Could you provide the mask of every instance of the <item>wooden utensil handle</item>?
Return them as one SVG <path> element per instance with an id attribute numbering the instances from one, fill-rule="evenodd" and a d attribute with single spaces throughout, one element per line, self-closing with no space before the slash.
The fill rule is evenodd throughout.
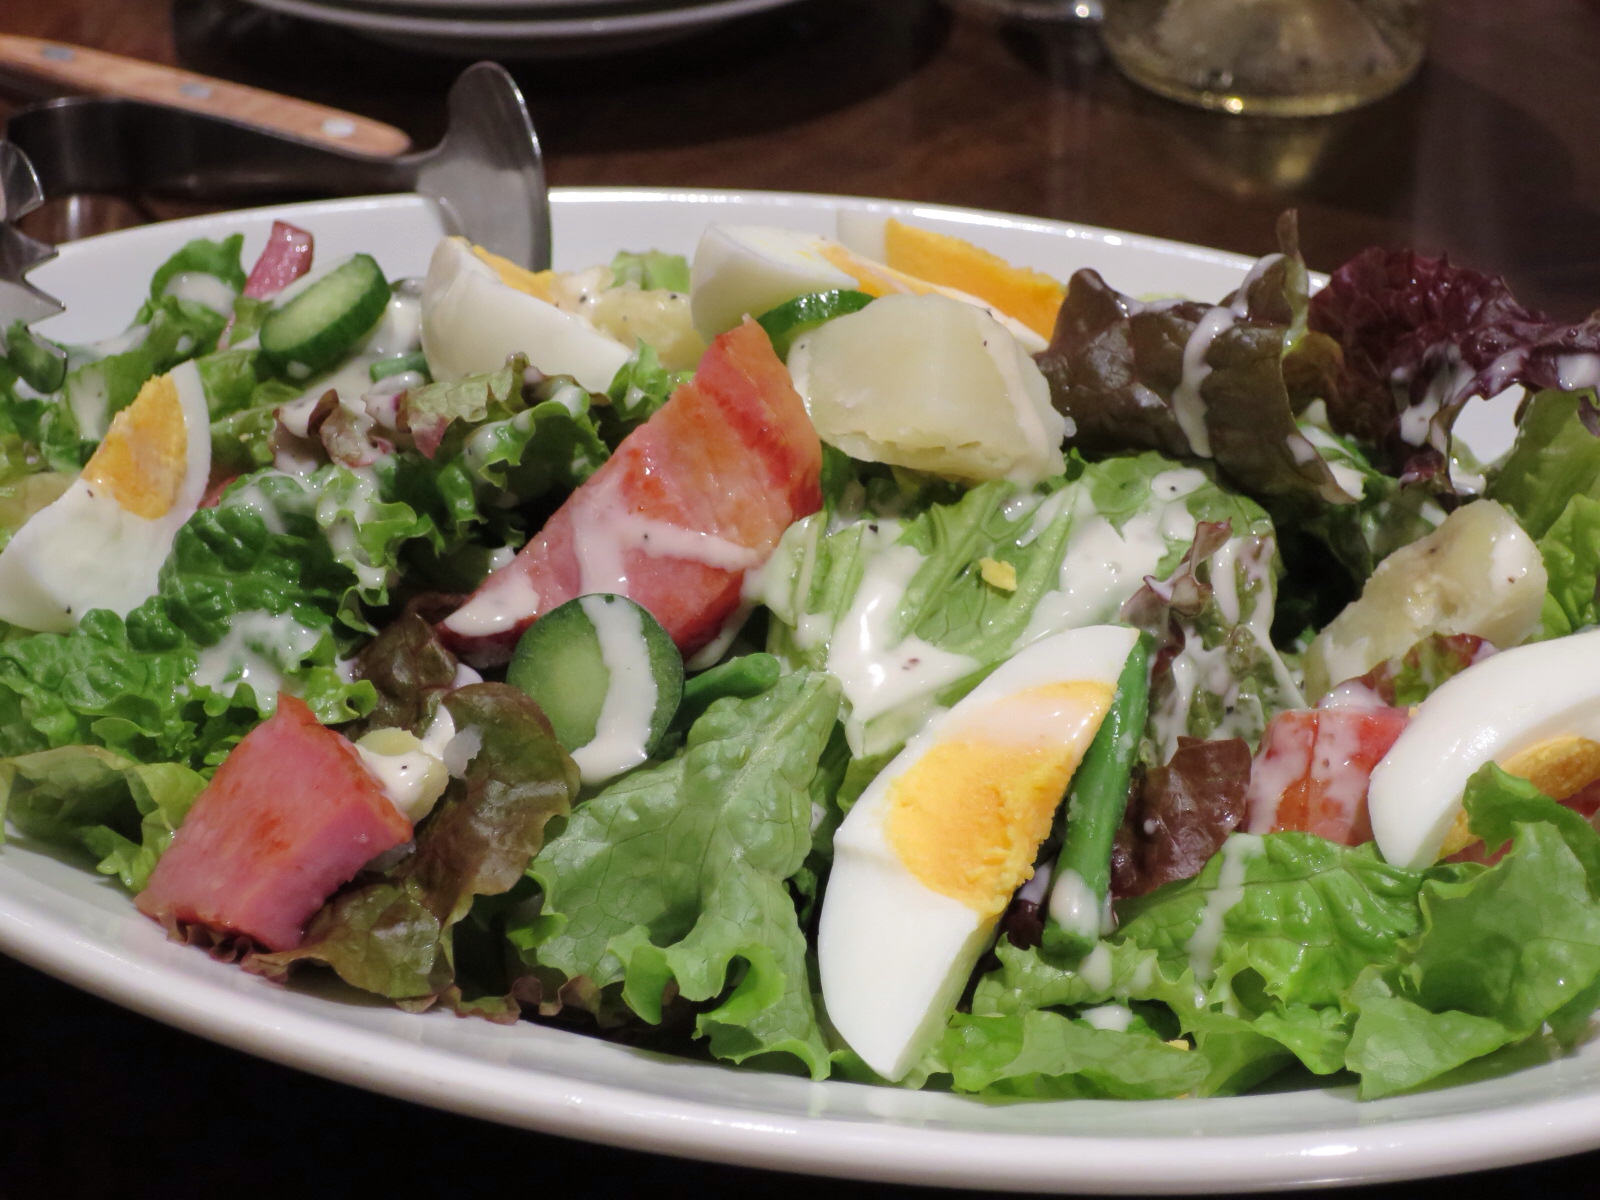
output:
<path id="1" fill-rule="evenodd" d="M 170 67 L 85 48 L 28 37 L 0 34 L 0 74 L 18 75 L 74 92 L 116 96 L 166 104 L 271 128 L 331 147 L 389 157 L 403 153 L 411 146 L 408 136 L 399 129 L 364 117 L 295 98 Z"/>

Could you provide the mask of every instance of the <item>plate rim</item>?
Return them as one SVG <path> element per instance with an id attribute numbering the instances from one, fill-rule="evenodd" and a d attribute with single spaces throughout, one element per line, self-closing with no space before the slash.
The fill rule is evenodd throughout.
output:
<path id="1" fill-rule="evenodd" d="M 494 38 L 569 40 L 619 37 L 687 30 L 798 2 L 795 0 L 713 0 L 687 7 L 672 7 L 651 12 L 548 19 L 533 17 L 521 19 L 422 16 L 343 7 L 317 0 L 247 0 L 260 7 L 307 20 L 375 33 L 459 39 Z"/>
<path id="2" fill-rule="evenodd" d="M 8 888 L 5 857 L 24 848 L 19 841 L 0 851 L 0 951 L 136 1012 L 227 1046 L 370 1090 L 499 1122 L 612 1145 L 740 1165 L 877 1181 L 1022 1190 L 1122 1193 L 1233 1191 L 1373 1182 L 1466 1172 L 1551 1157 L 1600 1146 L 1592 1105 L 1600 1090 L 1591 1086 L 1516 1104 L 1336 1129 L 1321 1136 L 1305 1131 L 1197 1136 L 1042 1135 L 779 1113 L 636 1091 L 528 1065 L 484 1062 L 446 1047 L 407 1044 L 407 1055 L 396 1057 L 391 1034 L 341 1021 L 334 1012 L 284 1005 L 265 990 L 227 988 L 220 978 L 184 972 L 185 987 L 176 994 L 161 959 L 94 942 L 28 896 Z M 950 205 L 812 193 L 689 188 L 579 187 L 553 190 L 557 208 L 599 203 L 740 205 L 857 208 L 1064 235 L 1241 268 L 1253 260 L 1246 255 L 1081 224 Z M 63 247 L 74 258 L 108 241 L 161 228 L 174 234 L 212 214 L 102 235 Z M 235 210 L 242 218 L 352 203 L 347 200 Z M 842 1081 L 796 1082 L 803 1087 L 881 1089 Z M 1257 1097 L 1166 1103 L 1243 1104 Z M 378 207 L 422 201 L 390 197 L 370 199 Z M 438 1012 L 407 1021 L 456 1020 Z M 1036 1104 L 1120 1104 L 1132 1102 L 1060 1101 Z M 951 1096 L 962 1107 L 986 1102 Z M 1052 1173 L 1070 1162 L 1070 1179 Z M 571 1038 L 584 1035 L 546 1029 L 542 1032 Z M 1157 1146 L 1184 1152 L 1157 1157 Z M 514 1094 L 517 1109 L 500 1101 Z"/>

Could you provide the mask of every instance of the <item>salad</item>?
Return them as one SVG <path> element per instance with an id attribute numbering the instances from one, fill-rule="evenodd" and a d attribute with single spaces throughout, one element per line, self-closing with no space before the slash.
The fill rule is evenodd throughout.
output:
<path id="1" fill-rule="evenodd" d="M 1291 222 L 1234 293 L 1211 301 L 1121 295 L 1091 270 L 1060 282 L 929 229 L 852 219 L 837 237 L 713 224 L 690 258 L 638 249 L 580 273 L 529 272 L 455 238 L 438 245 L 425 279 L 388 280 L 370 256 L 318 262 L 312 233 L 279 223 L 258 262 L 241 262 L 241 239 L 190 242 L 160 268 L 126 332 L 56 360 L 27 328 L 6 329 L 0 393 L 0 802 L 13 833 L 81 853 L 172 933 L 275 980 L 323 970 L 407 1009 L 552 1022 L 609 1038 L 770 1070 L 1000 1097 L 1196 1097 L 1329 1079 L 1377 1097 L 1559 1054 L 1586 1038 L 1600 993 L 1600 720 L 1593 669 L 1600 548 L 1600 335 L 1520 307 L 1500 280 L 1406 252 L 1366 251 L 1312 298 Z M 1464 408 L 1520 385 L 1515 445 L 1482 463 L 1451 430 Z"/>

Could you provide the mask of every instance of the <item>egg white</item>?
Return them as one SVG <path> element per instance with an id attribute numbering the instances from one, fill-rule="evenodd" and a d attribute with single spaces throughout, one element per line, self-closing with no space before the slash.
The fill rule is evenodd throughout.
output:
<path id="1" fill-rule="evenodd" d="M 1138 634 L 1120 626 L 1095 626 L 1057 634 L 1024 648 L 956 705 L 918 733 L 862 794 L 834 836 L 834 864 L 827 885 L 818 934 L 819 967 L 825 1011 L 836 1030 L 873 1070 L 888 1080 L 899 1079 L 919 1060 L 948 1017 L 978 958 L 992 938 L 999 914 L 986 915 L 918 880 L 892 846 L 887 826 L 895 783 L 943 741 L 962 734 L 989 739 L 1027 738 L 1029 730 L 997 730 L 984 720 L 998 702 L 1046 685 L 1083 681 L 1103 685 L 1111 694 Z"/>
<path id="2" fill-rule="evenodd" d="M 89 609 L 108 609 L 123 616 L 156 592 L 160 569 L 169 554 L 178 529 L 194 514 L 207 486 L 210 467 L 210 424 L 205 395 L 197 367 L 189 361 L 170 372 L 183 415 L 186 452 L 183 477 L 170 509 L 153 519 L 124 510 L 110 490 L 79 477 L 59 498 L 29 519 L 0 552 L 0 619 L 30 630 L 63 633 L 71 631 Z"/>
<path id="3" fill-rule="evenodd" d="M 861 290 L 861 275 L 874 281 L 873 288 L 889 293 L 933 293 L 966 303 L 985 312 L 1006 329 L 1030 355 L 1044 350 L 1047 342 L 1027 326 L 980 299 L 959 290 L 919 280 L 862 255 L 842 243 L 814 234 L 766 226 L 710 225 L 700 237 L 691 268 L 691 314 L 698 332 L 708 339 L 736 326 L 747 316 L 757 317 L 782 304 L 805 295 L 836 290 Z"/>
<path id="4" fill-rule="evenodd" d="M 1565 734 L 1600 741 L 1600 630 L 1505 650 L 1477 663 L 1445 682 L 1423 701 L 1398 739 L 1373 771 L 1368 790 L 1368 804 L 1376 845 L 1388 862 L 1417 869 L 1433 864 L 1461 810 L 1466 783 L 1479 768 L 1492 761 L 1503 764 L 1521 751 Z"/>
<path id="5" fill-rule="evenodd" d="M 500 370 L 512 354 L 524 353 L 533 367 L 548 375 L 569 375 L 588 391 L 604 392 L 632 351 L 596 329 L 588 321 L 504 283 L 494 268 L 477 256 L 465 239 L 454 237 L 441 240 L 432 255 L 421 298 L 421 341 L 432 375 L 440 381 L 454 381 L 471 374 Z"/>

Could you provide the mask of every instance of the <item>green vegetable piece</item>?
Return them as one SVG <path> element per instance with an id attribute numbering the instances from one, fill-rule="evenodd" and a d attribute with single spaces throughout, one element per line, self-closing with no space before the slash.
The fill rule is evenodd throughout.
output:
<path id="1" fill-rule="evenodd" d="M 1111 846 L 1125 812 L 1131 776 L 1147 714 L 1149 694 L 1149 641 L 1141 634 L 1124 666 L 1112 704 L 1075 774 L 1068 792 L 1065 833 L 1054 876 L 1058 886 L 1068 871 L 1076 873 L 1096 924 L 1109 891 Z M 1047 921 L 1042 941 L 1046 951 L 1075 960 L 1088 952 L 1099 938 L 1094 928 L 1065 928 L 1052 919 Z"/>
<path id="2" fill-rule="evenodd" d="M 537 620 L 520 639 L 507 672 L 507 682 L 532 697 L 547 715 L 563 748 L 574 753 L 599 737 L 608 699 L 616 688 L 639 689 L 645 681 L 612 669 L 614 663 L 645 661 L 654 686 L 655 700 L 642 748 L 646 756 L 661 743 L 684 691 L 682 658 L 668 633 L 646 610 L 622 595 L 595 594 L 568 601 Z M 630 637 L 643 642 L 628 645 Z"/>
<path id="3" fill-rule="evenodd" d="M 767 333 L 778 356 L 786 361 L 793 341 L 831 319 L 861 310 L 874 298 L 869 294 L 853 290 L 837 290 L 800 296 L 757 317 L 758 322 Z"/>
<path id="4" fill-rule="evenodd" d="M 369 371 L 371 380 L 375 382 L 396 374 L 407 372 L 418 372 L 432 380 L 425 355 L 420 350 L 398 357 L 380 360 L 371 364 Z"/>
<path id="5" fill-rule="evenodd" d="M 687 260 L 682 256 L 655 250 L 640 253 L 618 252 L 610 265 L 617 285 L 632 283 L 646 290 L 665 290 L 686 293 L 690 290 L 690 268 Z"/>
<path id="6" fill-rule="evenodd" d="M 391 289 L 376 261 L 369 255 L 358 253 L 266 316 L 260 328 L 261 349 L 289 377 L 300 381 L 333 367 L 350 353 L 360 339 L 373 328 L 386 311 Z"/>
<path id="7" fill-rule="evenodd" d="M 51 393 L 61 388 L 66 372 L 66 359 L 59 347 L 35 333 L 19 319 L 7 329 L 5 337 L 6 359 L 19 377 L 39 393 Z"/>
<path id="8" fill-rule="evenodd" d="M 683 687 L 682 699 L 673 722 L 674 727 L 688 729 L 716 700 L 730 696 L 747 699 L 760 694 L 776 683 L 783 670 L 778 658 L 766 653 L 752 653 L 729 660 L 687 679 Z"/>

